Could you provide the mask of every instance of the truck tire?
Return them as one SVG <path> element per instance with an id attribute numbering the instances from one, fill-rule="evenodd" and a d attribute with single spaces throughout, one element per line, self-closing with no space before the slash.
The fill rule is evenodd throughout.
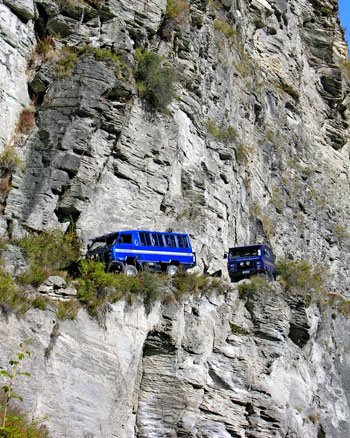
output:
<path id="1" fill-rule="evenodd" d="M 178 270 L 178 267 L 174 265 L 170 265 L 168 266 L 167 267 L 166 272 L 169 277 L 172 277 L 177 274 Z"/>
<path id="2" fill-rule="evenodd" d="M 132 277 L 136 276 L 138 272 L 135 266 L 131 265 L 125 265 L 123 272 L 126 276 L 131 277 Z"/>

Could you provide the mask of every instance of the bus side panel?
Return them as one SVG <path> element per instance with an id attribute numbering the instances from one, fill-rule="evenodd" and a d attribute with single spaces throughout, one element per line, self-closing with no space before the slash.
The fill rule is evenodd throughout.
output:
<path id="1" fill-rule="evenodd" d="M 195 263 L 190 242 L 188 242 L 189 246 L 188 248 L 184 248 L 165 246 L 156 246 L 146 245 L 142 246 L 139 232 L 134 232 L 132 235 L 132 244 L 113 244 L 113 255 L 116 261 L 126 261 L 127 258 L 133 258 L 140 262 L 151 262 L 169 264 L 171 261 L 176 262 L 181 265 L 187 265 L 194 266 Z M 164 233 L 163 236 L 169 233 Z M 187 239 L 189 241 L 188 236 Z"/>

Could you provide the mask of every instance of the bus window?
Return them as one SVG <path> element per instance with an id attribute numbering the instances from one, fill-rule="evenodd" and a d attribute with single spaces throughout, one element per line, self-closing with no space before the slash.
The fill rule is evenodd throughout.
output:
<path id="1" fill-rule="evenodd" d="M 165 234 L 164 237 L 166 246 L 171 247 L 176 247 L 176 245 L 175 236 L 170 234 Z"/>
<path id="2" fill-rule="evenodd" d="M 176 238 L 177 236 L 178 247 L 181 248 L 188 248 L 188 246 L 187 237 L 183 235 L 177 235 Z"/>
<path id="3" fill-rule="evenodd" d="M 154 241 L 154 246 L 164 246 L 163 238 L 161 234 L 152 233 L 153 243 Z"/>
<path id="4" fill-rule="evenodd" d="M 150 233 L 142 232 L 138 234 L 140 234 L 140 241 L 142 246 L 152 246 L 150 237 Z"/>
<path id="5" fill-rule="evenodd" d="M 131 244 L 132 242 L 132 235 L 130 234 L 124 234 L 119 236 L 118 243 L 123 244 Z"/>

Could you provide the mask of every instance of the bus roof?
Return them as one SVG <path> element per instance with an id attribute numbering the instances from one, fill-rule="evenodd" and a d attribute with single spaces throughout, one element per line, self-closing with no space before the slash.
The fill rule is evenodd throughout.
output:
<path id="1" fill-rule="evenodd" d="M 187 233 L 183 233 L 171 231 L 164 231 L 144 230 L 138 230 L 132 229 L 134 230 L 123 230 L 117 231 L 99 236 L 91 239 L 89 239 L 93 242 L 103 242 L 107 239 L 109 238 L 113 238 L 120 234 L 140 232 L 150 233 L 165 234 L 176 234 L 189 236 L 188 235 Z"/>

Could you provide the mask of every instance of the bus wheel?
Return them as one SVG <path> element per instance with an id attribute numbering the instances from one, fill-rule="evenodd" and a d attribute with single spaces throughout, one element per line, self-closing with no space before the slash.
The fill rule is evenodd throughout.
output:
<path id="1" fill-rule="evenodd" d="M 177 274 L 178 270 L 178 267 L 174 265 L 169 265 L 166 270 L 167 275 L 170 277 L 172 277 Z"/>
<path id="2" fill-rule="evenodd" d="M 123 272 L 126 276 L 131 277 L 133 277 L 137 275 L 137 270 L 135 266 L 131 265 L 125 265 Z"/>
<path id="3" fill-rule="evenodd" d="M 268 282 L 272 282 L 274 280 L 273 277 L 272 273 L 271 273 L 268 271 L 265 272 L 265 277 Z"/>

